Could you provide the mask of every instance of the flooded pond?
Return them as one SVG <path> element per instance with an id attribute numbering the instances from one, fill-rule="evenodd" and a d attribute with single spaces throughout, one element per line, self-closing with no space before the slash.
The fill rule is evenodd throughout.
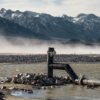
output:
<path id="1" fill-rule="evenodd" d="M 30 94 L 26 93 L 28 92 L 20 91 L 14 91 L 11 93 L 12 97 L 16 96 L 20 97 L 20 100 L 23 98 L 28 98 L 44 100 L 100 100 L 100 88 L 90 89 L 89 89 L 86 87 L 79 86 L 75 85 L 66 85 L 64 86 L 58 86 L 57 88 L 47 89 L 43 90 L 45 89 L 37 89 L 31 90 L 34 92 Z M 40 63 L 36 64 L 0 64 L 0 79 L 4 79 L 9 76 L 10 77 L 19 73 L 47 73 L 47 68 L 46 63 Z M 86 75 L 87 78 L 92 79 L 100 79 L 100 63 L 81 64 L 78 64 L 72 63 L 70 64 L 75 71 L 78 75 L 82 74 Z M 61 71 L 57 70 L 58 71 L 54 71 L 54 75 L 59 76 L 66 76 L 66 72 L 65 71 Z"/>

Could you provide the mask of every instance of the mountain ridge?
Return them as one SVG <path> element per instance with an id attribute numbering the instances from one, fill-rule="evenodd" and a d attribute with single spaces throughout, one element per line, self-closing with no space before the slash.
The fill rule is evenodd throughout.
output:
<path id="1" fill-rule="evenodd" d="M 32 36 L 27 36 L 30 35 L 30 34 L 23 32 L 20 33 L 26 35 L 26 37 L 36 38 L 46 40 L 58 40 L 58 42 L 61 38 L 61 40 L 82 41 L 87 41 L 87 42 L 91 41 L 95 42 L 95 41 L 99 42 L 100 40 L 100 17 L 97 16 L 93 14 L 80 14 L 75 17 L 68 16 L 66 15 L 62 15 L 61 17 L 57 16 L 53 16 L 48 14 L 32 12 L 33 11 L 26 11 L 22 12 L 18 10 L 14 11 L 10 10 L 11 9 L 7 10 L 3 8 L 0 11 L 0 19 L 2 18 L 8 20 L 13 23 L 22 27 L 30 31 L 31 35 Z M 15 36 L 19 35 L 17 34 L 13 36 Z M 9 28 L 10 29 L 11 29 L 10 25 Z M 21 30 L 20 28 L 19 31 Z"/>

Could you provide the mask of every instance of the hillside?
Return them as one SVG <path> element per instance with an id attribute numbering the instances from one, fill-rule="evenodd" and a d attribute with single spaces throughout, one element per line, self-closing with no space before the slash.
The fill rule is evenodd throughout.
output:
<path id="1" fill-rule="evenodd" d="M 76 42 L 95 42 L 99 42 L 100 40 L 100 17 L 97 16 L 93 14 L 79 14 L 79 15 L 75 17 L 71 17 L 66 15 L 59 17 L 52 16 L 48 14 L 32 12 L 33 11 L 28 11 L 22 12 L 18 10 L 17 11 L 7 10 L 3 8 L 0 11 L 0 31 L 3 31 L 3 34 L 7 36 L 18 36 L 31 38 L 35 38 L 45 40 L 54 40 Z"/>

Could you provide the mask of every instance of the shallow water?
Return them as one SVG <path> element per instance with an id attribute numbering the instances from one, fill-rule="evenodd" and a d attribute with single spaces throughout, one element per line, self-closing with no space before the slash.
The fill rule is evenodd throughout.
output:
<path id="1" fill-rule="evenodd" d="M 14 96 L 18 96 L 24 98 L 33 98 L 45 100 L 100 100 L 100 95 L 99 97 L 100 90 L 98 90 L 94 89 L 94 90 L 81 87 L 77 86 L 79 87 L 71 85 L 66 85 L 68 86 L 63 86 L 56 88 L 52 89 L 48 89 L 44 90 L 43 89 L 37 90 L 33 90 L 33 94 L 29 94 L 26 92 L 20 91 L 12 92 L 11 95 Z"/>
<path id="2" fill-rule="evenodd" d="M 66 85 L 64 86 L 60 86 L 56 88 L 52 89 L 48 89 L 44 90 L 43 89 L 37 90 L 33 90 L 33 94 L 28 94 L 27 92 L 19 91 L 12 92 L 11 95 L 15 96 L 19 96 L 21 98 L 38 98 L 42 100 L 100 100 L 100 89 L 88 89 L 85 87 L 73 85 Z M 3 79 L 9 76 L 12 77 L 12 76 L 17 74 L 20 73 L 26 73 L 24 72 L 33 73 L 46 73 L 47 71 L 46 63 L 41 63 L 39 64 L 0 64 L 0 78 Z M 77 74 L 80 75 L 80 73 L 83 74 L 85 74 L 87 78 L 92 79 L 100 79 L 100 63 L 83 64 L 76 64 L 72 63 L 74 64 L 70 64 Z M 65 71 L 61 71 L 57 70 L 59 71 L 54 71 L 54 74 L 58 76 L 66 76 L 66 72 Z"/>

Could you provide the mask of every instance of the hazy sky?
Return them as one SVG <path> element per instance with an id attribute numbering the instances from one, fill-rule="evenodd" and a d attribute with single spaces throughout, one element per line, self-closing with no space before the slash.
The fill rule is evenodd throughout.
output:
<path id="1" fill-rule="evenodd" d="M 99 16 L 100 16 L 100 0 L 0 0 L 0 7 L 3 8 L 17 10 L 17 9 L 22 11 L 29 10 L 42 13 L 48 13 L 50 14 L 60 16 L 58 15 L 66 14 L 70 16 L 75 16 L 80 13 L 93 13 Z"/>

